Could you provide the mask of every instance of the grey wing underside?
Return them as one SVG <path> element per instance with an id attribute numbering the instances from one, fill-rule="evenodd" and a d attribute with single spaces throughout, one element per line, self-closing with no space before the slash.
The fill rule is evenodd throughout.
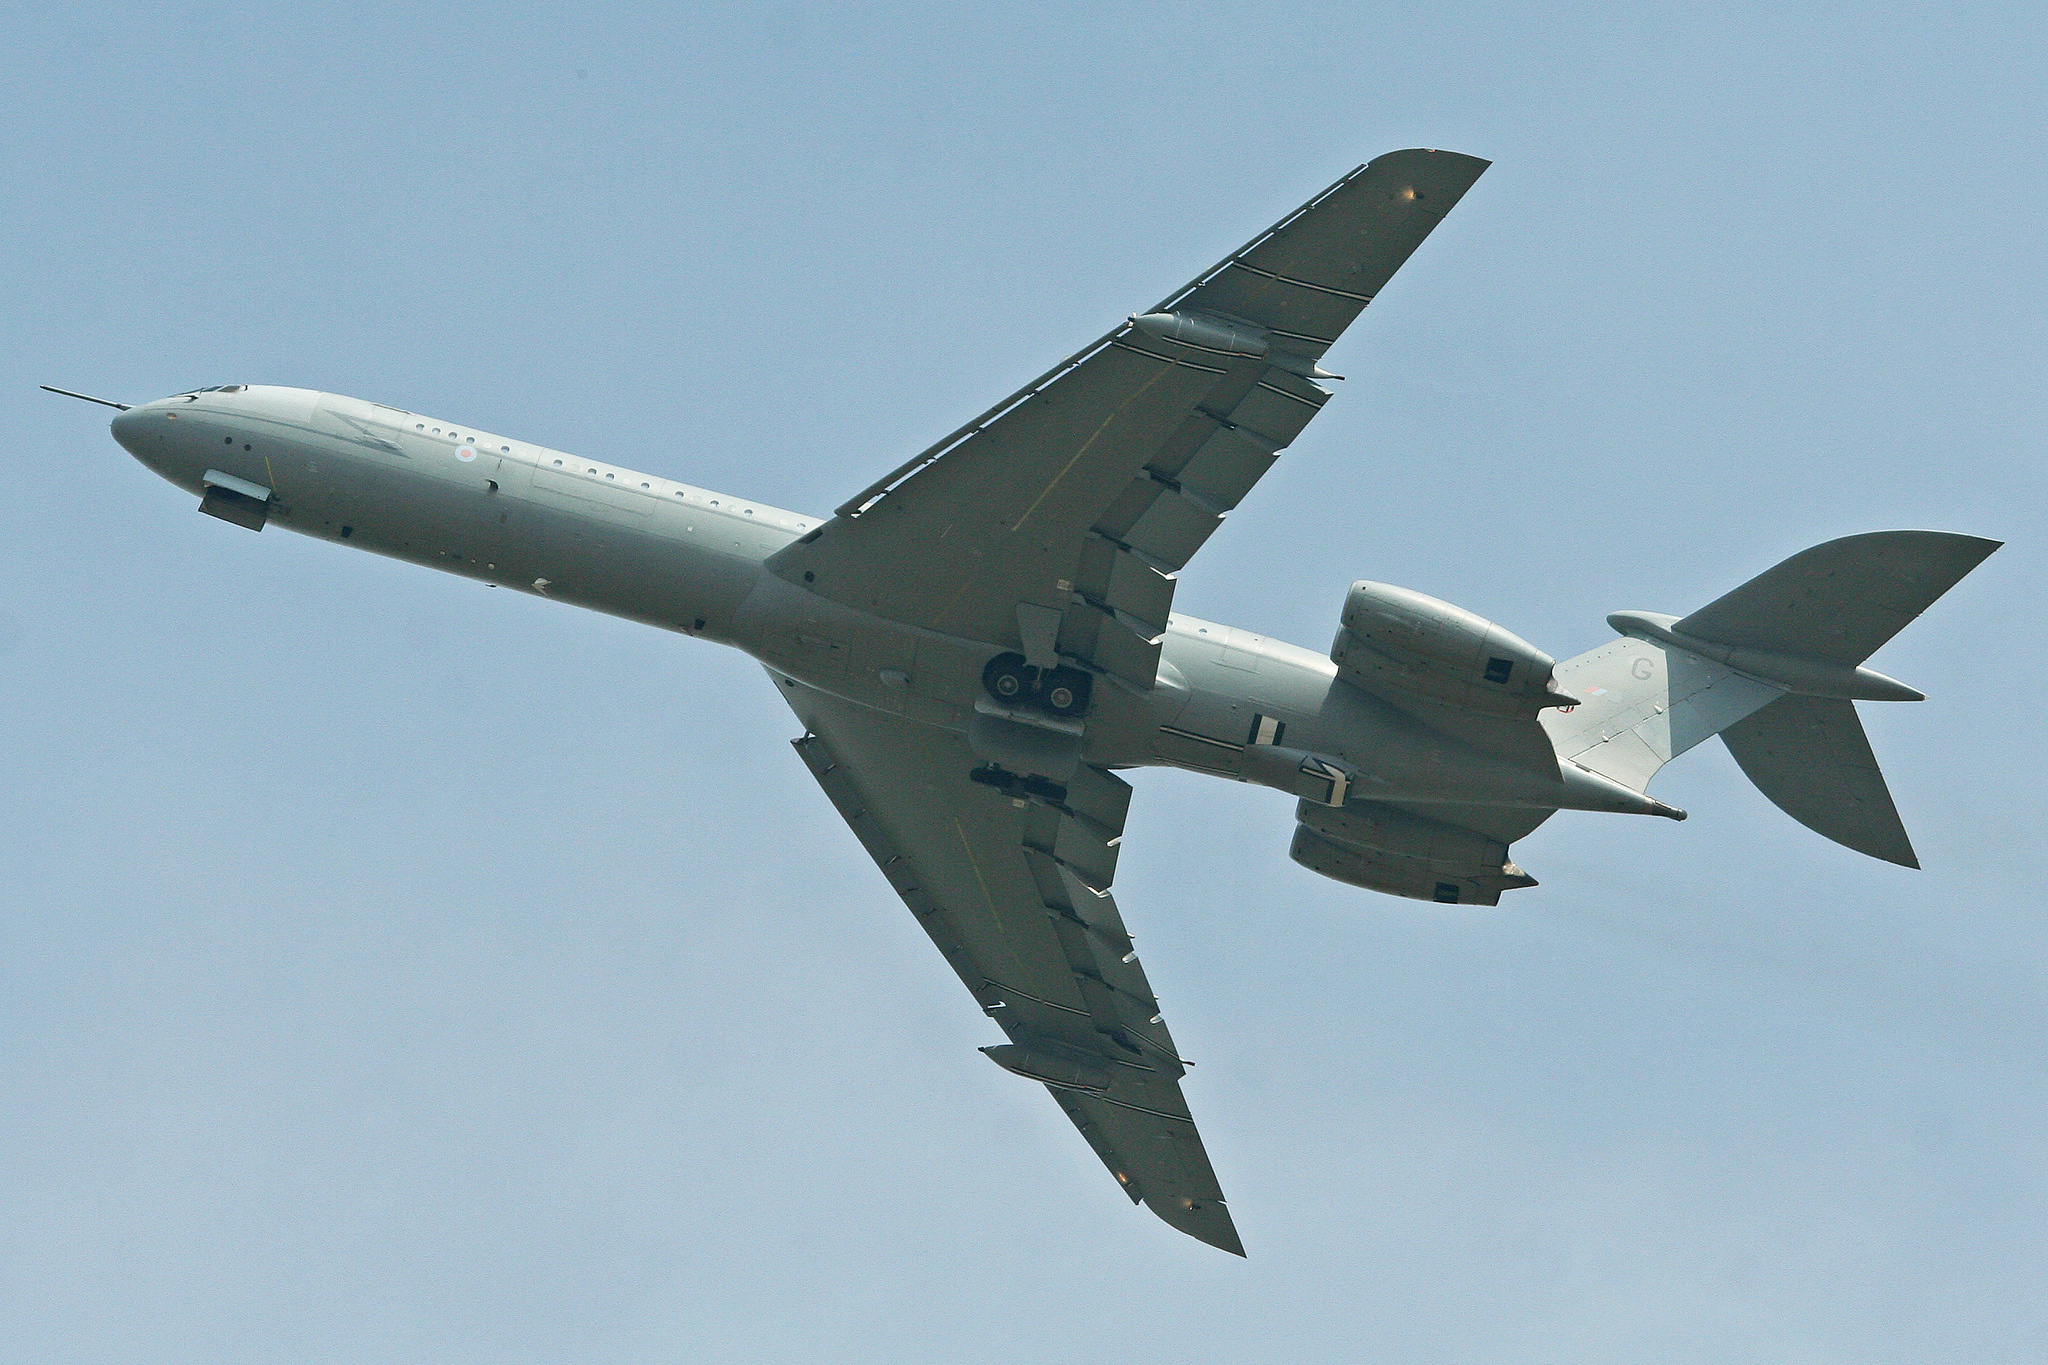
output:
<path id="1" fill-rule="evenodd" d="M 1747 777 L 1778 807 L 1810 829 L 1855 851 L 1913 869 L 1920 865 L 1852 701 L 1790 694 L 1778 698 L 1721 732 L 1721 738 Z"/>
<path id="2" fill-rule="evenodd" d="M 1109 891 L 1130 788 L 1110 772 L 1083 765 L 1062 796 L 1016 800 L 968 778 L 976 761 L 962 736 L 851 703 L 777 677 L 782 692 L 809 730 L 794 746 L 849 825 L 986 1013 L 1017 1043 L 1045 1041 L 1103 1059 L 1111 1079 L 1102 1094 L 1047 1087 L 1129 1195 L 1179 1230 L 1236 1255 L 1244 1253 L 1178 1082 L 1185 1071 Z"/>
<path id="3" fill-rule="evenodd" d="M 1317 361 L 1485 169 L 1483 160 L 1447 151 L 1391 152 L 1361 167 L 1157 306 L 1153 313 L 1186 312 L 1248 324 L 1272 343 L 1266 355 L 1230 354 L 1129 325 L 1118 328 L 847 502 L 829 523 L 770 559 L 771 570 L 824 596 L 896 621 L 1044 656 L 1033 640 L 1053 635 L 1057 653 L 1141 689 L 1152 687 L 1177 573 L 1331 395 L 1317 380 Z"/>

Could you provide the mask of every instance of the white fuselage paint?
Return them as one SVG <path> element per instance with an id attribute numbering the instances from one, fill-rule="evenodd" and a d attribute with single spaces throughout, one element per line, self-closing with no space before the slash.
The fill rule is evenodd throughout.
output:
<path id="1" fill-rule="evenodd" d="M 253 386 L 178 396 L 136 407 L 113 420 L 114 435 L 142 464 L 198 496 L 210 470 L 272 491 L 268 524 L 737 647 L 782 678 L 960 732 L 970 724 L 983 663 L 1002 647 L 901 626 L 820 598 L 764 570 L 764 561 L 821 520 L 366 401 L 299 389 Z M 1166 634 L 1158 683 L 1147 692 L 1102 680 L 1087 718 L 1087 761 L 1107 766 L 1168 765 L 1237 778 L 1242 748 L 1260 726 L 1283 726 L 1286 745 L 1343 757 L 1360 771 L 1356 795 L 1395 799 L 1468 771 L 1476 779 L 1498 764 L 1351 687 L 1335 686 L 1336 668 L 1325 655 L 1211 622 L 1175 615 Z"/>

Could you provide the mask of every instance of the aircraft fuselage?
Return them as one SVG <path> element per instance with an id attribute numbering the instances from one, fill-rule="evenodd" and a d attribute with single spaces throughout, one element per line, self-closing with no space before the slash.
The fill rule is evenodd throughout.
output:
<path id="1" fill-rule="evenodd" d="M 149 468 L 198 497 L 224 488 L 268 493 L 259 521 L 485 582 L 738 647 L 781 678 L 955 731 L 967 731 L 990 705 L 980 681 L 994 646 L 886 621 L 807 592 L 763 568 L 768 557 L 820 524 L 820 519 L 371 402 L 301 389 L 236 385 L 138 405 L 113 420 L 115 438 Z M 1353 688 L 1333 686 L 1337 670 L 1326 655 L 1218 623 L 1175 614 L 1164 641 L 1158 683 L 1148 691 L 1113 684 L 1096 688 L 1085 722 L 1085 761 L 1104 767 L 1163 765 L 1264 782 L 1242 764 L 1248 745 L 1279 743 L 1340 757 L 1357 767 L 1355 796 L 1443 801 L 1467 798 L 1552 807 L 1589 801 L 1415 722 Z"/>

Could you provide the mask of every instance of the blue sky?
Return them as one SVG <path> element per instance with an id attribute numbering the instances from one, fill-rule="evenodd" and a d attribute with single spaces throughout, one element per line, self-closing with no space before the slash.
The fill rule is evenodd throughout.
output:
<path id="1" fill-rule="evenodd" d="M 2033 7 L 1074 5 L 654 7 L 82 5 L 11 13 L 0 116 L 0 371 L 19 421 L 0 529 L 14 573 L 0 612 L 0 1225 L 0 1358 L 28 1362 L 1055 1361 L 1113 1355 L 1198 1362 L 1982 1362 L 2048 1355 L 2044 1030 L 2042 571 L 2044 20 Z M 1222 1257 L 1129 1208 L 1046 1097 L 973 1055 L 995 1037 L 785 746 L 797 723 L 740 655 L 309 541 L 214 523 L 114 447 L 97 410 L 34 392 L 44 382 L 136 401 L 204 383 L 275 382 L 352 393 L 816 514 L 1194 273 L 1364 159 L 1409 145 L 1452 147 L 1497 163 L 1332 355 L 1342 393 L 1182 576 L 1182 609 L 1321 648 L 1354 578 L 1399 582 L 1476 609 L 1562 658 L 1601 642 L 1611 609 L 1687 611 L 1800 547 L 1857 530 L 1932 526 L 2011 542 L 1872 662 L 1932 700 L 1863 710 L 1926 872 L 1863 860 L 1793 825 L 1709 744 L 1658 779 L 1689 823 L 1563 814 L 1515 848 L 1540 885 L 1487 912 L 1450 912 L 1326 883 L 1287 861 L 1288 800 L 1167 771 L 1141 773 L 1117 890 L 1182 1045 L 1199 1063 L 1187 1086 L 1251 1256 Z"/>

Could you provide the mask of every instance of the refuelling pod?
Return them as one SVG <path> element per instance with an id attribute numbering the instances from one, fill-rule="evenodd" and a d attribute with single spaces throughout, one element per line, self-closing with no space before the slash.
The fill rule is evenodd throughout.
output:
<path id="1" fill-rule="evenodd" d="M 1098 1054 L 1051 1039 L 1034 1038 L 1027 1041 L 981 1048 L 981 1052 L 1007 1071 L 1060 1089 L 1098 1095 L 1109 1089 L 1113 1073 L 1110 1063 Z"/>
<path id="2" fill-rule="evenodd" d="M 1289 854 L 1295 861 L 1324 876 L 1350 884 L 1405 897 L 1452 904 L 1497 905 L 1502 891 L 1538 884 L 1508 859 L 1506 845 L 1476 832 L 1365 801 L 1337 811 L 1305 801 L 1298 807 L 1299 826 Z"/>
<path id="3" fill-rule="evenodd" d="M 1578 700 L 1553 688 L 1554 659 L 1516 635 L 1464 609 L 1412 590 L 1363 580 L 1352 585 L 1331 654 L 1342 680 L 1392 700 L 1420 697 L 1491 713 L 1532 716 L 1544 707 L 1573 705 Z"/>

